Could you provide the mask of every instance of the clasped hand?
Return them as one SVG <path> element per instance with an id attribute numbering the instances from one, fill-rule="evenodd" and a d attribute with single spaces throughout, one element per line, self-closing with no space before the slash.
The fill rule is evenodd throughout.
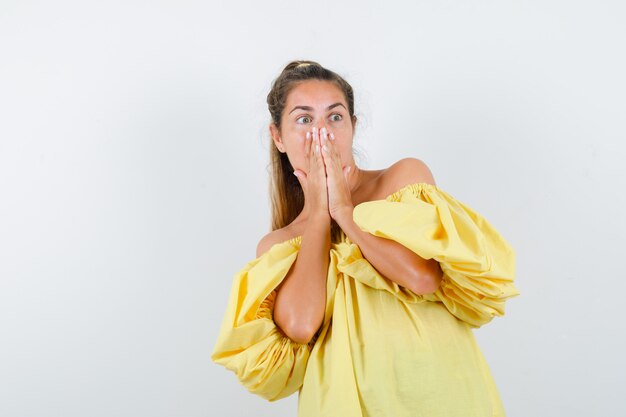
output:
<path id="1" fill-rule="evenodd" d="M 351 194 L 347 178 L 351 166 L 342 167 L 341 156 L 335 144 L 335 137 L 333 133 L 329 133 L 326 128 L 318 129 L 314 126 L 311 131 L 307 131 L 305 141 L 305 156 L 308 172 L 304 173 L 298 169 L 294 171 L 303 189 L 305 196 L 305 204 L 309 205 L 311 213 L 325 212 L 329 214 L 331 218 L 338 222 L 340 217 L 347 214 L 351 215 L 353 208 Z"/>

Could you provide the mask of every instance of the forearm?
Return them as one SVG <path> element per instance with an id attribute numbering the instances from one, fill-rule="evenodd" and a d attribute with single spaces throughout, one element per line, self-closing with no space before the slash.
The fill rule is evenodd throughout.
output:
<path id="1" fill-rule="evenodd" d="M 443 274 L 439 264 L 436 260 L 423 258 L 397 242 L 373 235 L 360 229 L 353 219 L 353 207 L 346 209 L 336 221 L 344 232 L 359 248 L 362 254 L 368 261 L 380 274 L 417 294 L 434 293 L 439 286 Z"/>
<path id="2" fill-rule="evenodd" d="M 329 261 L 330 241 L 330 215 L 316 215 L 307 221 L 307 226 L 303 234 L 300 248 L 293 266 L 289 273 L 283 281 L 278 291 L 274 308 L 274 319 L 277 325 L 293 340 L 300 343 L 307 343 L 321 325 L 324 317 L 326 300 L 326 285 Z"/>

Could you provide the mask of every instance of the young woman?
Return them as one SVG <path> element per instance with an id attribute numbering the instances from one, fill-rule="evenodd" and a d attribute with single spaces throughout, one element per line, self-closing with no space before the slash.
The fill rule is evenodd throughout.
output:
<path id="1" fill-rule="evenodd" d="M 274 83 L 267 99 L 271 117 L 272 231 L 259 241 L 255 260 L 250 261 L 235 275 L 222 325 L 211 359 L 235 373 L 239 381 L 250 391 L 272 402 L 298 391 L 298 417 L 406 416 L 489 417 L 505 415 L 494 380 L 471 331 L 503 313 L 506 299 L 520 294 L 514 285 L 515 252 L 488 221 L 436 185 L 430 170 L 421 159 L 407 157 L 382 170 L 362 170 L 355 164 L 351 148 L 356 121 L 352 88 L 342 77 L 312 61 L 296 61 L 288 64 Z"/>

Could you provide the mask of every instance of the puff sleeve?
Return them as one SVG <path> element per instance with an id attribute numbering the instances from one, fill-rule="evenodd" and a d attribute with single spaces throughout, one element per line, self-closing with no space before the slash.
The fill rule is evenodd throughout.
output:
<path id="1" fill-rule="evenodd" d="M 477 328 L 491 321 L 493 317 L 504 315 L 505 300 L 520 294 L 513 282 L 515 274 L 515 251 L 489 222 L 469 207 L 435 185 L 427 183 L 414 183 L 406 186 L 384 199 L 365 202 L 356 206 L 353 212 L 353 219 L 362 230 L 374 235 L 396 241 L 425 259 L 434 259 L 439 262 L 443 273 L 441 284 L 435 293 L 418 295 L 424 300 L 443 303 L 449 312 L 472 327 Z"/>
<path id="2" fill-rule="evenodd" d="M 274 245 L 264 254 L 248 263 L 234 276 L 225 314 L 211 358 L 216 363 L 234 372 L 240 383 L 250 392 L 258 395 L 269 401 L 274 401 L 289 396 L 301 387 L 309 355 L 317 337 L 307 344 L 300 344 L 287 337 L 273 321 L 274 302 L 277 294 L 276 288 L 288 273 L 297 256 L 298 244 L 291 240 Z"/>

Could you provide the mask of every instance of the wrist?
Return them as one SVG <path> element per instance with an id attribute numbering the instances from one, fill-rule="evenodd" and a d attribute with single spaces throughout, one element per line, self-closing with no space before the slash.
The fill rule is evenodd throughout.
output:
<path id="1" fill-rule="evenodd" d="M 341 226 L 345 225 L 353 220 L 353 216 L 354 206 L 351 205 L 347 205 L 340 208 L 333 212 L 332 217 L 337 223 L 337 224 Z"/>
<path id="2" fill-rule="evenodd" d="M 314 223 L 321 226 L 324 225 L 330 225 L 331 221 L 331 217 L 329 213 L 327 212 L 322 211 L 318 211 L 309 215 L 307 222 Z"/>

